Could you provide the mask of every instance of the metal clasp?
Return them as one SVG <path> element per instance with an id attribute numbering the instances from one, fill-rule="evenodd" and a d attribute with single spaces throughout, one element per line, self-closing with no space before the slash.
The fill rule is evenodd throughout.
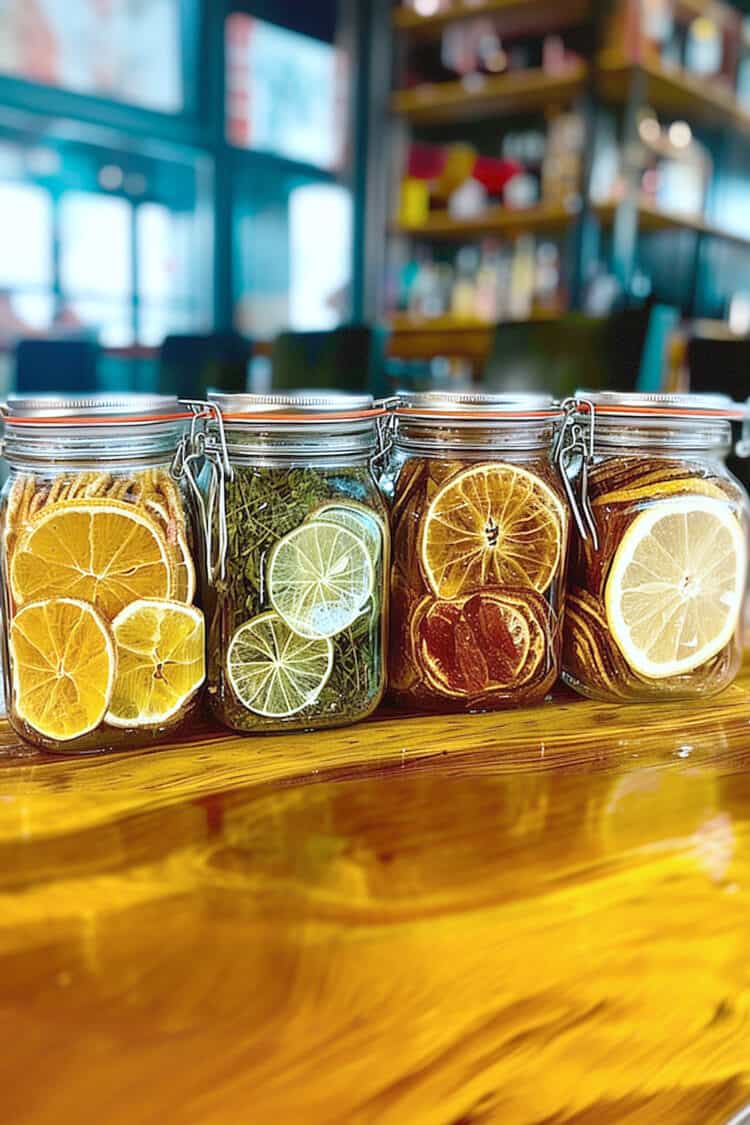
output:
<path id="1" fill-rule="evenodd" d="M 594 452 L 595 426 L 595 406 L 589 399 L 573 397 L 565 399 L 561 405 L 563 420 L 553 448 L 553 458 L 560 475 L 581 538 L 585 541 L 590 538 L 595 550 L 599 548 L 599 536 L 590 502 L 588 487 L 588 475 Z M 578 480 L 578 496 L 574 487 L 574 480 Z"/>
<path id="2" fill-rule="evenodd" d="M 211 585 L 226 578 L 226 561 L 228 542 L 226 514 L 226 482 L 233 479 L 234 473 L 230 462 L 221 410 L 215 404 L 202 400 L 180 400 L 193 414 L 189 432 L 183 435 L 173 458 L 171 474 L 175 480 L 186 479 L 197 508 L 202 536 L 207 578 Z M 206 463 L 211 467 L 205 496 L 198 479 Z M 218 443 L 213 437 L 208 428 L 213 421 L 218 432 Z"/>
<path id="3" fill-rule="evenodd" d="M 370 468 L 377 480 L 385 472 L 389 456 L 393 446 L 393 436 L 395 431 L 396 421 L 394 410 L 399 401 L 398 397 L 394 396 L 374 401 L 373 407 L 384 412 L 376 421 L 377 443 L 377 450 L 370 459 Z"/>

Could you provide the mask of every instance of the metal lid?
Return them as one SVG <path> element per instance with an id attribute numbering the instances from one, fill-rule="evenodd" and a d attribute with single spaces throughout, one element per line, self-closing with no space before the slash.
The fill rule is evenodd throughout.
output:
<path id="1" fill-rule="evenodd" d="M 333 423 L 339 418 L 346 421 L 359 417 L 369 419 L 382 412 L 375 410 L 373 396 L 365 394 L 358 394 L 335 390 L 307 391 L 302 390 L 283 394 L 228 394 L 220 392 L 209 392 L 207 400 L 221 411 L 225 419 L 230 420 L 308 422 L 320 420 Z"/>
<path id="2" fill-rule="evenodd" d="M 118 395 L 65 396 L 49 395 L 30 396 L 12 395 L 3 408 L 4 450 L 8 460 L 14 462 L 31 459 L 37 461 L 110 461 L 123 459 L 166 458 L 175 447 L 189 415 L 174 396 L 141 394 Z"/>
<path id="3" fill-rule="evenodd" d="M 652 416 L 666 418 L 706 419 L 711 418 L 730 420 L 745 418 L 746 409 L 724 394 L 685 394 L 618 392 L 611 391 L 597 392 L 577 390 L 574 396 L 587 401 L 595 407 L 597 414 L 608 414 L 640 418 Z"/>
<path id="4" fill-rule="evenodd" d="M 552 396 L 542 393 L 507 392 L 503 393 L 464 391 L 427 391 L 423 392 L 398 392 L 395 402 L 395 412 L 406 417 L 423 418 L 448 417 L 465 420 L 480 419 L 548 418 L 557 416 L 560 412 Z"/>
<path id="5" fill-rule="evenodd" d="M 6 424 L 41 422 L 67 425 L 91 422 L 105 422 L 111 424 L 130 422 L 160 422 L 186 417 L 185 412 L 175 396 L 165 395 L 131 394 L 111 396 L 94 394 L 86 397 L 42 395 L 32 397 L 13 395 L 8 398 L 4 412 Z"/>

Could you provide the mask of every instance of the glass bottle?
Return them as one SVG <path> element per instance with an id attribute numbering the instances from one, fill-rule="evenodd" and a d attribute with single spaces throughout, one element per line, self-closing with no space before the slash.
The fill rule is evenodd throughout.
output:
<path id="1" fill-rule="evenodd" d="M 558 678 L 561 639 L 560 620 L 566 563 L 569 520 L 562 483 L 549 455 L 559 412 L 548 396 L 426 392 L 401 396 L 394 410 L 392 433 L 393 448 L 388 483 L 393 496 L 391 519 L 393 540 L 389 680 L 392 696 L 398 704 L 436 712 L 486 710 L 536 702 L 544 698 Z"/>
<path id="2" fill-rule="evenodd" d="M 385 682 L 384 639 L 389 536 L 386 509 L 370 468 L 378 448 L 378 424 L 384 412 L 374 408 L 371 396 L 313 393 L 281 395 L 211 395 L 207 403 L 195 404 L 198 417 L 188 445 L 204 464 L 199 476 L 191 469 L 190 452 L 183 460 L 203 525 L 202 576 L 208 622 L 208 701 L 215 716 L 228 727 L 244 732 L 316 729 L 352 723 L 369 715 L 381 700 Z"/>
<path id="3" fill-rule="evenodd" d="M 0 508 L 0 544 L 3 578 L 3 667 L 6 704 L 11 725 L 24 739 L 43 749 L 68 753 L 124 749 L 153 742 L 176 732 L 196 707 L 205 675 L 204 614 L 195 604 L 196 582 L 191 530 L 181 494 L 169 471 L 188 416 L 171 396 L 135 396 L 68 398 L 10 398 L 4 417 L 4 454 L 9 470 Z"/>
<path id="4" fill-rule="evenodd" d="M 572 688 L 593 699 L 635 701 L 700 698 L 718 693 L 732 682 L 741 666 L 748 551 L 748 496 L 724 464 L 732 443 L 731 420 L 742 418 L 744 412 L 724 396 L 605 393 L 582 395 L 568 403 L 560 445 L 571 450 L 571 490 L 578 529 L 572 536 L 564 631 L 563 677 Z"/>

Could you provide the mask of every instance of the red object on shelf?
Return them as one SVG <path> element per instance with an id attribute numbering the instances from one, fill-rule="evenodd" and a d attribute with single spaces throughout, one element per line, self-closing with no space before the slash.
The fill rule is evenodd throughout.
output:
<path id="1" fill-rule="evenodd" d="M 510 179 L 524 170 L 523 165 L 517 161 L 481 156 L 477 158 L 473 173 L 473 178 L 480 182 L 491 195 L 501 194 L 506 184 Z"/>
<path id="2" fill-rule="evenodd" d="M 444 170 L 447 156 L 445 148 L 435 146 L 419 144 L 411 144 L 409 151 L 407 166 L 407 175 L 412 178 L 432 180 L 438 178 Z"/>

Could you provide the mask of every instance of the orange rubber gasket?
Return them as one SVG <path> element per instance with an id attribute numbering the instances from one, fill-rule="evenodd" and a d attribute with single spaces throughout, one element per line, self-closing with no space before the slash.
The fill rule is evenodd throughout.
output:
<path id="1" fill-rule="evenodd" d="M 728 420 L 741 420 L 747 418 L 749 412 L 742 409 L 735 410 L 716 408 L 697 408 L 658 406 L 644 406 L 613 404 L 601 405 L 592 403 L 594 414 L 628 414 L 632 416 L 644 415 L 652 415 L 664 417 L 679 417 L 716 418 Z"/>
<path id="2" fill-rule="evenodd" d="M 175 414 L 152 416 L 85 416 L 81 417 L 69 416 L 63 416 L 36 418 L 6 416 L 0 420 L 5 426 L 28 425 L 34 426 L 57 425 L 110 425 L 154 423 L 192 419 L 194 415 L 190 413 Z"/>

